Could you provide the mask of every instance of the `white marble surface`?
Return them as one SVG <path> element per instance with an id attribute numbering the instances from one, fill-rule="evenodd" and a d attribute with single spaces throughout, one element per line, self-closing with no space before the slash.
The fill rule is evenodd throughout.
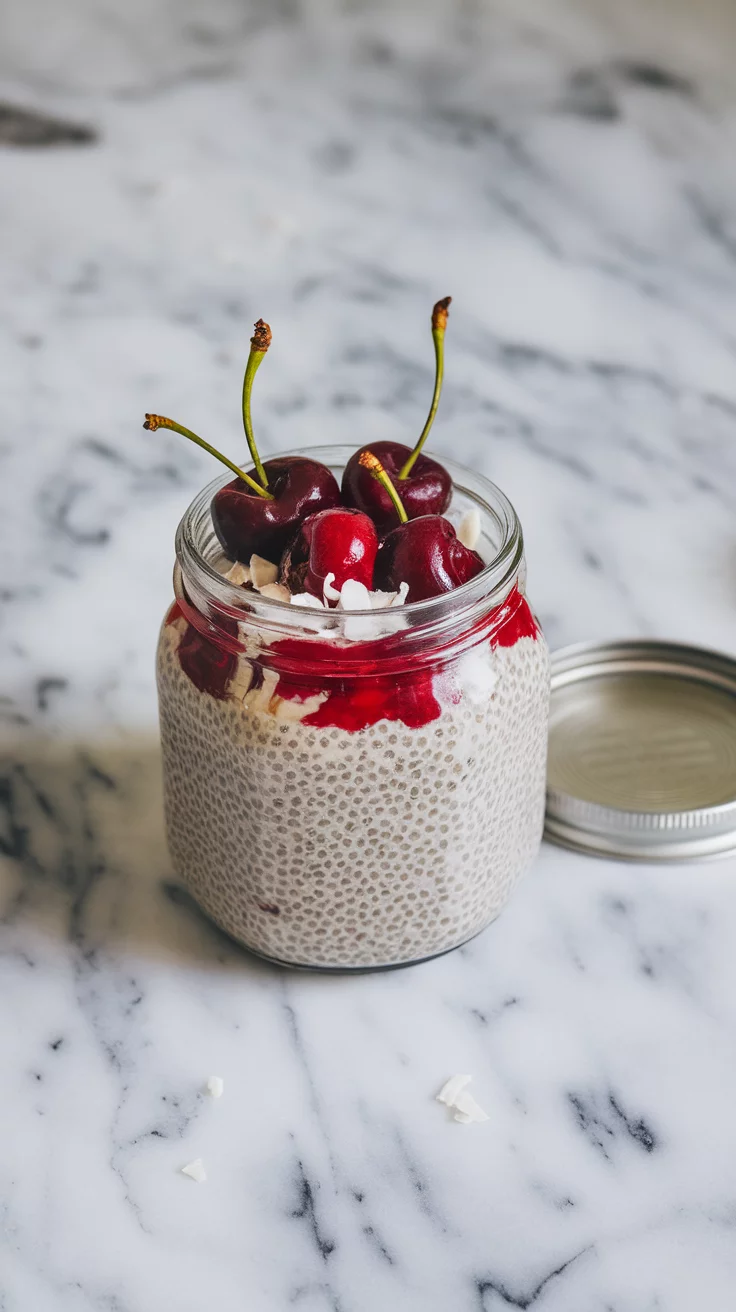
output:
<path id="1" fill-rule="evenodd" d="M 211 465 L 173 435 L 140 430 L 144 410 L 167 411 L 239 452 L 238 386 L 252 320 L 262 314 L 274 327 L 274 350 L 257 383 L 264 448 L 415 433 L 431 386 L 427 307 L 452 292 L 447 388 L 433 446 L 476 464 L 508 490 L 526 527 L 531 592 L 553 645 L 595 636 L 663 635 L 736 650 L 736 96 L 728 63 L 736 26 L 728 5 L 541 2 L 363 5 L 233 2 L 91 6 L 31 0 L 0 15 L 0 96 L 7 102 L 97 129 L 97 144 L 0 145 L 1 485 L 0 637 L 2 745 L 0 844 L 0 1310 L 7 1312 L 451 1312 L 723 1312 L 736 1289 L 736 861 L 676 870 L 617 866 L 547 848 L 499 923 L 465 950 L 410 972 L 349 979 L 283 975 L 244 956 L 204 921 L 173 881 L 161 834 L 152 656 L 159 618 L 170 595 L 173 527 Z M 433 1095 L 450 1072 L 468 1069 L 490 1121 L 470 1128 L 449 1123 Z M 39 125 L 0 115 L 0 135 L 39 136 Z M 210 1178 L 197 1186 L 178 1169 L 201 1155 Z M 219 1102 L 201 1092 L 210 1073 L 226 1080 Z"/>

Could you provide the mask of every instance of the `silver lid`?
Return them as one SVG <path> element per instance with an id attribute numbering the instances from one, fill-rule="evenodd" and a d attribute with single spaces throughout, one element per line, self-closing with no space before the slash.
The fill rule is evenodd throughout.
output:
<path id="1" fill-rule="evenodd" d="M 580 645 L 559 651 L 553 656 L 546 829 L 547 838 L 574 849 L 617 858 L 662 861 L 700 859 L 736 851 L 736 660 L 712 651 L 653 640 Z"/>

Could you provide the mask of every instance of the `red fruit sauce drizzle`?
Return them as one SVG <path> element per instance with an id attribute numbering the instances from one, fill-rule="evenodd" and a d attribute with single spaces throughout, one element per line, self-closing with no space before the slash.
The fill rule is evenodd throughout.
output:
<path id="1" fill-rule="evenodd" d="M 441 666 L 441 661 L 425 670 L 418 664 L 416 654 L 397 660 L 395 637 L 343 648 L 339 652 L 340 673 L 330 674 L 322 643 L 319 662 L 314 660 L 315 640 L 286 639 L 274 644 L 263 663 L 279 670 L 278 697 L 300 701 L 328 690 L 329 696 L 301 723 L 318 728 L 336 727 L 354 732 L 383 720 L 399 721 L 411 728 L 420 728 L 439 717 L 441 709 L 434 693 L 433 681 Z M 223 700 L 239 659 L 236 650 L 216 639 L 211 625 L 212 641 L 190 622 L 180 641 L 178 652 L 182 668 L 198 689 Z M 503 603 L 473 627 L 486 634 L 491 647 L 511 648 L 524 636 L 536 640 L 541 630 L 525 598 L 515 587 Z M 167 625 L 181 617 L 188 618 L 187 607 L 176 601 L 166 617 Z M 217 628 L 234 639 L 238 637 L 236 620 L 221 618 Z M 254 662 L 253 688 L 262 684 L 263 670 L 259 662 Z M 392 673 L 384 673 L 386 657 L 391 657 Z"/>
<path id="2" fill-rule="evenodd" d="M 181 667 L 199 691 L 208 693 L 219 701 L 227 697 L 228 686 L 235 673 L 238 659 L 237 653 L 225 649 L 215 641 L 209 641 L 189 622 L 179 641 L 178 654 Z M 185 615 L 179 602 L 175 602 L 168 612 L 165 623 L 169 625 Z M 221 623 L 233 637 L 237 637 L 237 624 L 225 620 Z"/>

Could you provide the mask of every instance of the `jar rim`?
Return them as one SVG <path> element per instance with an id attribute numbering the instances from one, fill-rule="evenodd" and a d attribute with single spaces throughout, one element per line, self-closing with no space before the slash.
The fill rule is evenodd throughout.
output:
<path id="1" fill-rule="evenodd" d="M 387 610 L 324 611 L 324 619 L 333 622 L 339 617 L 361 620 L 381 618 L 384 623 L 396 619 L 396 627 L 424 628 L 445 622 L 471 624 L 486 608 L 500 604 L 511 589 L 522 565 L 524 549 L 522 528 L 513 505 L 500 488 L 484 476 L 444 456 L 441 462 L 450 474 L 454 487 L 495 521 L 499 531 L 499 544 L 495 554 L 478 575 L 452 591 Z M 225 473 L 205 486 L 191 502 L 178 525 L 175 542 L 177 559 L 188 591 L 196 604 L 203 602 L 221 607 L 230 614 L 283 635 L 308 630 L 313 637 L 321 613 L 313 609 L 264 597 L 257 592 L 247 592 L 247 614 L 243 609 L 243 588 L 229 581 L 205 556 L 202 542 L 207 532 L 214 533 L 209 506 L 215 493 L 233 479 Z M 305 456 L 322 462 L 334 471 L 343 469 L 355 446 L 333 444 L 292 449 L 278 454 Z"/>

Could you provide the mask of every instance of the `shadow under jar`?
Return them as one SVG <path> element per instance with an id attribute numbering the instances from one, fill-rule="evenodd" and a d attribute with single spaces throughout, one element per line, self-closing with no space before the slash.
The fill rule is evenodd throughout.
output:
<path id="1" fill-rule="evenodd" d="M 517 880 L 539 850 L 544 818 L 549 677 L 547 645 L 526 599 L 523 539 L 516 513 L 500 490 L 477 474 L 445 460 L 455 486 L 449 516 L 455 523 L 472 506 L 480 514 L 484 572 L 452 593 L 401 607 L 369 612 L 307 611 L 231 585 L 221 574 L 227 566 L 208 509 L 219 479 L 193 500 L 176 533 L 175 601 L 161 628 L 157 665 L 168 840 L 174 867 L 205 911 L 227 932 L 258 954 L 283 964 L 323 969 L 360 970 L 410 964 L 447 951 L 476 935 L 498 915 Z M 304 451 L 340 473 L 352 449 L 331 447 Z"/>

